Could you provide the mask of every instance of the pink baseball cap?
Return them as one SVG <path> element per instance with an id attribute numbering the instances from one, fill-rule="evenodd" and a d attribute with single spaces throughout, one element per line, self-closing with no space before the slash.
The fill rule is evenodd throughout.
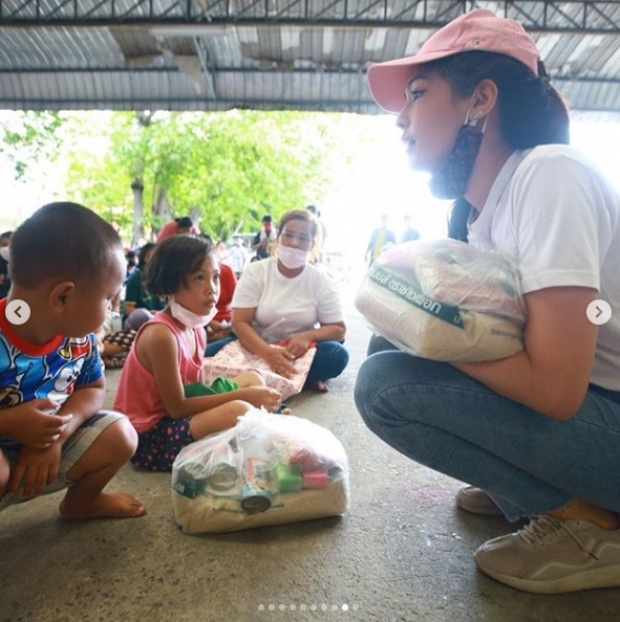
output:
<path id="1" fill-rule="evenodd" d="M 421 47 L 416 55 L 399 59 L 371 65 L 368 70 L 367 77 L 369 88 L 374 99 L 386 111 L 397 113 L 403 109 L 405 86 L 412 73 L 413 66 L 469 51 L 479 50 L 503 54 L 516 59 L 531 69 L 534 74 L 538 76 L 539 51 L 535 43 L 518 21 L 498 17 L 489 10 L 479 9 L 467 13 L 455 19 L 433 34 Z"/>

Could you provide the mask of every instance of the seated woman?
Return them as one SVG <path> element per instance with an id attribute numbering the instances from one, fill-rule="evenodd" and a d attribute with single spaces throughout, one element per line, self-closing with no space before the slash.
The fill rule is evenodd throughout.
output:
<path id="1" fill-rule="evenodd" d="M 232 300 L 237 284 L 237 279 L 231 266 L 219 260 L 220 276 L 220 295 L 216 304 L 217 312 L 212 321 L 206 326 L 207 336 L 207 347 L 205 353 L 206 356 L 211 356 L 220 349 L 224 345 L 230 341 L 229 337 L 232 335 Z M 223 338 L 227 341 L 222 342 Z"/>
<path id="2" fill-rule="evenodd" d="M 232 303 L 233 331 L 244 347 L 263 358 L 275 373 L 289 378 L 293 372 L 292 361 L 304 355 L 312 343 L 316 343 L 317 349 L 305 386 L 323 392 L 328 391 L 324 381 L 340 375 L 348 363 L 349 355 L 343 344 L 346 329 L 340 299 L 334 283 L 328 274 L 309 262 L 316 239 L 318 224 L 307 210 L 293 210 L 284 215 L 279 226 L 275 256 L 248 265 L 238 283 Z M 277 344 L 283 341 L 287 342 L 284 348 Z"/>
<path id="3" fill-rule="evenodd" d="M 140 248 L 138 258 L 138 266 L 127 282 L 124 306 L 124 314 L 125 316 L 124 329 L 137 331 L 143 324 L 153 318 L 153 313 L 162 310 L 166 307 L 166 301 L 156 296 L 152 296 L 147 290 L 144 284 L 143 277 L 144 271 L 152 256 L 155 250 L 156 245 L 153 243 L 147 243 Z"/>
<path id="4" fill-rule="evenodd" d="M 165 240 L 176 235 L 181 235 L 198 236 L 200 232 L 198 228 L 190 217 L 182 217 L 180 218 L 176 218 L 165 225 L 158 235 L 156 242 L 159 244 Z"/>

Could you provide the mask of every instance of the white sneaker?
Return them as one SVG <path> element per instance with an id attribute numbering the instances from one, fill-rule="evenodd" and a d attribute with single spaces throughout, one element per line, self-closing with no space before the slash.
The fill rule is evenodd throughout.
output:
<path id="1" fill-rule="evenodd" d="M 598 588 L 620 586 L 620 529 L 609 531 L 583 521 L 563 521 L 544 515 L 535 518 L 525 527 L 515 533 L 490 540 L 481 546 L 474 555 L 477 566 L 483 572 L 496 580 L 521 590 L 538 593 L 553 594 Z"/>
<path id="2" fill-rule="evenodd" d="M 467 486 L 458 490 L 455 497 L 457 507 L 474 514 L 492 516 L 503 516 L 503 512 L 495 503 L 485 490 L 471 486 Z"/>

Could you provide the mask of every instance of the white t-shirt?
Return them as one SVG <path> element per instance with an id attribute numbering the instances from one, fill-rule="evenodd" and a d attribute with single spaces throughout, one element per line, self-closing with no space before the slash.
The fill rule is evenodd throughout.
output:
<path id="1" fill-rule="evenodd" d="M 340 299 L 333 280 L 328 273 L 313 265 L 307 264 L 301 274 L 292 278 L 288 278 L 281 274 L 277 267 L 277 258 L 271 257 L 248 265 L 238 283 L 232 302 L 232 308 L 256 308 L 253 327 L 267 342 L 275 343 L 299 333 L 316 328 L 320 324 L 330 324 L 344 321 Z"/>
<path id="2" fill-rule="evenodd" d="M 599 328 L 597 348 L 591 382 L 606 389 L 620 391 L 620 197 L 612 186 L 586 157 L 568 146 L 560 145 L 543 145 L 530 150 L 512 153 L 495 180 L 481 214 L 469 227 L 469 242 L 482 250 L 498 250 L 516 262 L 521 272 L 523 294 L 557 286 L 581 286 L 596 289 L 600 298 L 608 302 L 613 310 L 611 319 Z"/>

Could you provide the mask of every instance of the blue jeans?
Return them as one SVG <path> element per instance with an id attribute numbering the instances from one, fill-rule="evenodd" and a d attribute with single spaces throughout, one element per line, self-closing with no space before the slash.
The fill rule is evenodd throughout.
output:
<path id="1" fill-rule="evenodd" d="M 219 350 L 229 343 L 236 340 L 238 338 L 234 335 L 207 343 L 207 346 L 205 352 L 205 357 L 211 357 L 216 355 Z"/>
<path id="2" fill-rule="evenodd" d="M 343 372 L 347 365 L 349 360 L 349 356 L 348 352 L 340 342 L 332 341 L 321 341 L 317 343 L 317 350 L 306 380 L 305 386 L 320 380 L 322 381 L 337 377 Z"/>
<path id="3" fill-rule="evenodd" d="M 341 343 L 334 341 L 323 341 L 317 343 L 317 350 L 306 381 L 306 386 L 319 380 L 325 380 L 337 377 L 343 372 L 347 365 L 349 360 L 349 356 L 348 352 Z M 238 338 L 234 335 L 208 344 L 205 353 L 207 357 L 214 356 L 222 347 Z"/>
<path id="4" fill-rule="evenodd" d="M 510 521 L 562 508 L 573 496 L 614 512 L 620 512 L 620 403 L 591 389 L 576 416 L 569 421 L 558 421 L 501 396 L 448 364 L 421 359 L 399 351 L 382 338 L 373 338 L 369 349 L 370 357 L 361 365 L 355 388 L 356 405 L 368 427 L 389 445 L 421 464 L 487 491 Z"/>

